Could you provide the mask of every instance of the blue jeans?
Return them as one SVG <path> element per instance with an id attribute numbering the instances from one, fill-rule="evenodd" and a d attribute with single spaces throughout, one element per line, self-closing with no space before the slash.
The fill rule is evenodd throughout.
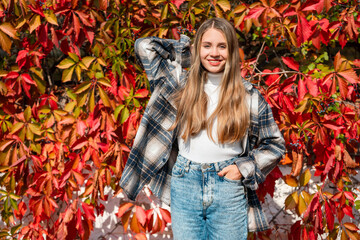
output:
<path id="1" fill-rule="evenodd" d="M 207 239 L 242 240 L 247 240 L 247 200 L 241 180 L 229 180 L 224 177 L 220 177 L 216 174 L 225 167 L 233 163 L 234 159 L 223 161 L 218 163 L 204 164 L 195 163 L 179 155 L 175 164 L 172 170 L 171 189 L 171 205 L 172 225 L 173 235 L 175 240 L 203 240 Z"/>

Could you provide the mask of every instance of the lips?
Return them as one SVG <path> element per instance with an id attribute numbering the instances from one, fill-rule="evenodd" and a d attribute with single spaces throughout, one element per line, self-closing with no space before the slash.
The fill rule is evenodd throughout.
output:
<path id="1" fill-rule="evenodd" d="M 213 66 L 217 66 L 220 65 L 220 64 L 222 60 L 208 60 L 209 64 Z"/>

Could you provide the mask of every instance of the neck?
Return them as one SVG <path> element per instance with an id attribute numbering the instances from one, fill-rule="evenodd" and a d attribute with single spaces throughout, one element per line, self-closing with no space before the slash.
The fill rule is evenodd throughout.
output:
<path id="1" fill-rule="evenodd" d="M 207 75 L 208 79 L 208 83 L 212 84 L 213 85 L 220 85 L 223 75 L 223 72 L 216 73 L 212 73 L 208 72 Z"/>

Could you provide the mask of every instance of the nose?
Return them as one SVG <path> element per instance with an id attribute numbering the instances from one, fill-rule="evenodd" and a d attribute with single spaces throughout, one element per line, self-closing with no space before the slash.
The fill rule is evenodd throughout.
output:
<path id="1" fill-rule="evenodd" d="M 219 52 L 217 47 L 213 47 L 211 50 L 210 55 L 213 56 L 219 56 Z"/>

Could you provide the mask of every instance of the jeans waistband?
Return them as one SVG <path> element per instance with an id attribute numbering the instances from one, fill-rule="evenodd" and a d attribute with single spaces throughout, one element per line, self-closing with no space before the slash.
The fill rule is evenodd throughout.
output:
<path id="1" fill-rule="evenodd" d="M 190 160 L 186 158 L 179 154 L 176 161 L 176 164 L 179 164 L 185 167 L 186 168 L 188 168 L 200 171 L 214 171 L 218 172 L 220 171 L 227 166 L 228 166 L 234 163 L 237 157 L 235 157 L 231 159 L 226 160 L 213 163 L 198 163 Z"/>

